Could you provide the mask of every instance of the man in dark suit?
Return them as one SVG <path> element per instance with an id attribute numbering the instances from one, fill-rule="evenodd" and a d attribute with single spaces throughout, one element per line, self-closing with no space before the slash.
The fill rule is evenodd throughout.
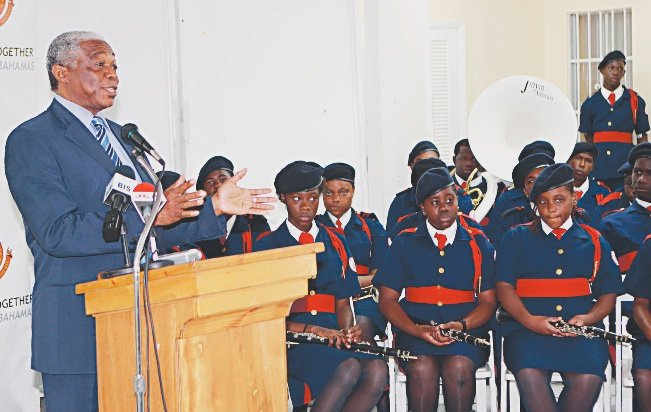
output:
<path id="1" fill-rule="evenodd" d="M 35 282 L 33 293 L 32 345 L 32 368 L 42 372 L 48 412 L 94 411 L 98 410 L 94 318 L 85 315 L 83 296 L 75 295 L 74 286 L 79 283 L 94 280 L 99 271 L 122 266 L 120 242 L 106 243 L 102 238 L 102 222 L 107 209 L 103 204 L 104 191 L 118 164 L 125 164 L 135 169 L 138 180 L 147 181 L 147 177 L 129 154 L 131 147 L 117 139 L 121 126 L 102 118 L 100 111 L 113 105 L 119 83 L 114 51 L 99 35 L 86 32 L 67 32 L 54 39 L 48 50 L 47 67 L 54 99 L 46 111 L 17 127 L 7 139 L 5 155 L 6 174 L 13 197 L 23 217 L 27 242 L 34 256 Z M 177 244 L 223 236 L 226 224 L 221 214 L 262 213 L 273 198 L 253 196 L 268 193 L 269 189 L 242 189 L 236 183 L 246 174 L 244 169 L 232 178 L 213 196 L 207 197 L 205 191 L 187 192 L 192 183 L 181 178 L 165 192 L 168 201 L 156 217 L 157 233 L 166 244 Z M 123 214 L 128 233 L 135 236 L 143 230 L 143 222 L 132 207 Z"/>

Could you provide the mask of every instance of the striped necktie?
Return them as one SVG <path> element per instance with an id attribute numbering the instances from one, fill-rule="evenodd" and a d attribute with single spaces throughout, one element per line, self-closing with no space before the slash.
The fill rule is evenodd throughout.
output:
<path id="1" fill-rule="evenodd" d="M 121 163 L 117 154 L 110 143 L 108 134 L 105 125 L 103 121 L 100 117 L 95 116 L 91 121 L 91 123 L 95 130 L 95 136 L 97 140 L 100 144 L 111 160 L 114 166 L 120 166 Z"/>

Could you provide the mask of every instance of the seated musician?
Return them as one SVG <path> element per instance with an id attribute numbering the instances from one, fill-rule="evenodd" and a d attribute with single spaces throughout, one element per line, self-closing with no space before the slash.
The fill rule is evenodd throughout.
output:
<path id="1" fill-rule="evenodd" d="M 385 335 L 386 320 L 379 310 L 376 301 L 366 294 L 373 294 L 375 290 L 372 286 L 372 280 L 381 262 L 387 254 L 389 246 L 387 234 L 382 225 L 374 215 L 357 212 L 351 207 L 355 192 L 355 169 L 350 165 L 343 163 L 334 163 L 325 167 L 324 174 L 324 189 L 322 195 L 326 213 L 315 218 L 317 222 L 332 228 L 345 237 L 353 257 L 359 282 L 363 292 L 363 299 L 355 300 L 354 304 L 356 323 L 362 328 L 362 339 L 367 342 L 373 342 L 376 335 L 381 337 Z"/>
<path id="2" fill-rule="evenodd" d="M 626 276 L 625 283 L 627 292 L 634 296 L 633 311 L 633 318 L 636 328 L 631 328 L 631 320 L 626 328 L 638 338 L 633 347 L 633 363 L 632 368 L 635 396 L 641 412 L 651 412 L 651 312 L 650 308 L 651 296 L 651 235 L 649 235 L 643 243 Z"/>
<path id="3" fill-rule="evenodd" d="M 315 222 L 322 186 L 322 168 L 314 162 L 296 161 L 283 168 L 276 177 L 274 183 L 280 201 L 286 205 L 288 217 L 276 230 L 262 235 L 254 245 L 255 251 L 319 242 L 325 244 L 325 251 L 317 255 L 317 276 L 308 282 L 309 295 L 294 302 L 286 321 L 287 331 L 311 333 L 329 339 L 334 346 L 303 344 L 288 349 L 287 358 L 288 377 L 292 402 L 295 406 L 307 403 L 310 397 L 315 399 L 311 411 L 371 411 L 379 400 L 388 382 L 388 369 L 385 361 L 377 356 L 336 349 L 361 338 L 361 329 L 354 322 L 349 298 L 360 293 L 357 275 L 349 263 L 350 254 L 344 238 L 332 230 Z M 305 383 L 309 391 L 303 390 Z"/>
<path id="4" fill-rule="evenodd" d="M 475 371 L 486 363 L 490 351 L 464 342 L 457 342 L 444 334 L 452 328 L 481 337 L 487 337 L 486 323 L 494 316 L 496 305 L 493 274 L 493 248 L 480 230 L 469 227 L 464 217 L 458 215 L 457 196 L 453 180 L 446 168 L 433 168 L 424 173 L 416 185 L 417 200 L 426 219 L 415 230 L 405 231 L 393 241 L 386 259 L 373 281 L 380 289 L 380 309 L 393 326 L 396 333 L 396 345 L 419 357 L 406 365 L 408 403 L 410 412 L 433 411 L 437 409 L 439 394 L 439 379 L 442 379 L 446 410 L 467 412 L 471 410 L 475 394 Z M 398 301 L 403 289 L 406 297 Z"/>
<path id="5" fill-rule="evenodd" d="M 611 248 L 595 229 L 577 223 L 573 216 L 577 201 L 574 191 L 573 170 L 568 164 L 560 163 L 548 167 L 540 173 L 528 195 L 539 215 L 532 223 L 514 227 L 507 232 L 498 246 L 495 266 L 498 298 L 502 306 L 516 320 L 503 325 L 505 363 L 515 376 L 521 398 L 528 412 L 545 411 L 591 411 L 598 398 L 609 356 L 607 340 L 593 339 L 562 332 L 550 323 L 563 320 L 572 325 L 582 326 L 599 324 L 614 308 L 616 297 L 623 289 L 618 269 L 611 255 Z M 559 372 L 563 378 L 564 388 L 557 402 L 550 386 L 552 372 Z"/>
<path id="6" fill-rule="evenodd" d="M 598 153 L 595 145 L 587 142 L 577 142 L 567 163 L 571 166 L 574 172 L 574 188 L 577 198 L 577 207 L 584 210 L 589 218 L 588 224 L 595 228 L 600 219 L 595 219 L 595 214 L 598 203 L 610 194 L 610 189 L 603 183 L 591 177 L 592 171 L 599 159 L 597 157 Z"/>

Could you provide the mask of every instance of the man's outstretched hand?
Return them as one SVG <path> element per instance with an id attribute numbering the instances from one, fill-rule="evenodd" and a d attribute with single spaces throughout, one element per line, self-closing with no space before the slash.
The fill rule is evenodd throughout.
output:
<path id="1" fill-rule="evenodd" d="M 247 169 L 245 168 L 236 173 L 235 175 L 223 183 L 212 197 L 212 204 L 217 215 L 226 214 L 233 215 L 256 214 L 264 214 L 275 207 L 270 204 L 276 201 L 275 197 L 258 196 L 271 193 L 271 189 L 267 188 L 257 189 L 248 189 L 240 187 L 236 184 L 246 175 Z"/>

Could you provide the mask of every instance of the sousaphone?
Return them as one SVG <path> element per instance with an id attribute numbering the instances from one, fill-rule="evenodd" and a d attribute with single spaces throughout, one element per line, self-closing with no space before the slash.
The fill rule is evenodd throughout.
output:
<path id="1" fill-rule="evenodd" d="M 478 161 L 486 170 L 484 177 L 491 183 L 499 179 L 510 183 L 513 168 L 517 163 L 519 154 L 524 146 L 536 140 L 543 140 L 552 144 L 556 151 L 555 162 L 567 162 L 577 140 L 577 118 L 571 103 L 562 91 L 549 81 L 532 76 L 511 76 L 495 82 L 482 92 L 473 105 L 468 120 L 468 139 L 474 155 Z M 482 202 L 473 212 L 475 219 L 482 220 L 494 202 L 494 193 L 486 193 L 486 197 L 492 201 Z"/>

